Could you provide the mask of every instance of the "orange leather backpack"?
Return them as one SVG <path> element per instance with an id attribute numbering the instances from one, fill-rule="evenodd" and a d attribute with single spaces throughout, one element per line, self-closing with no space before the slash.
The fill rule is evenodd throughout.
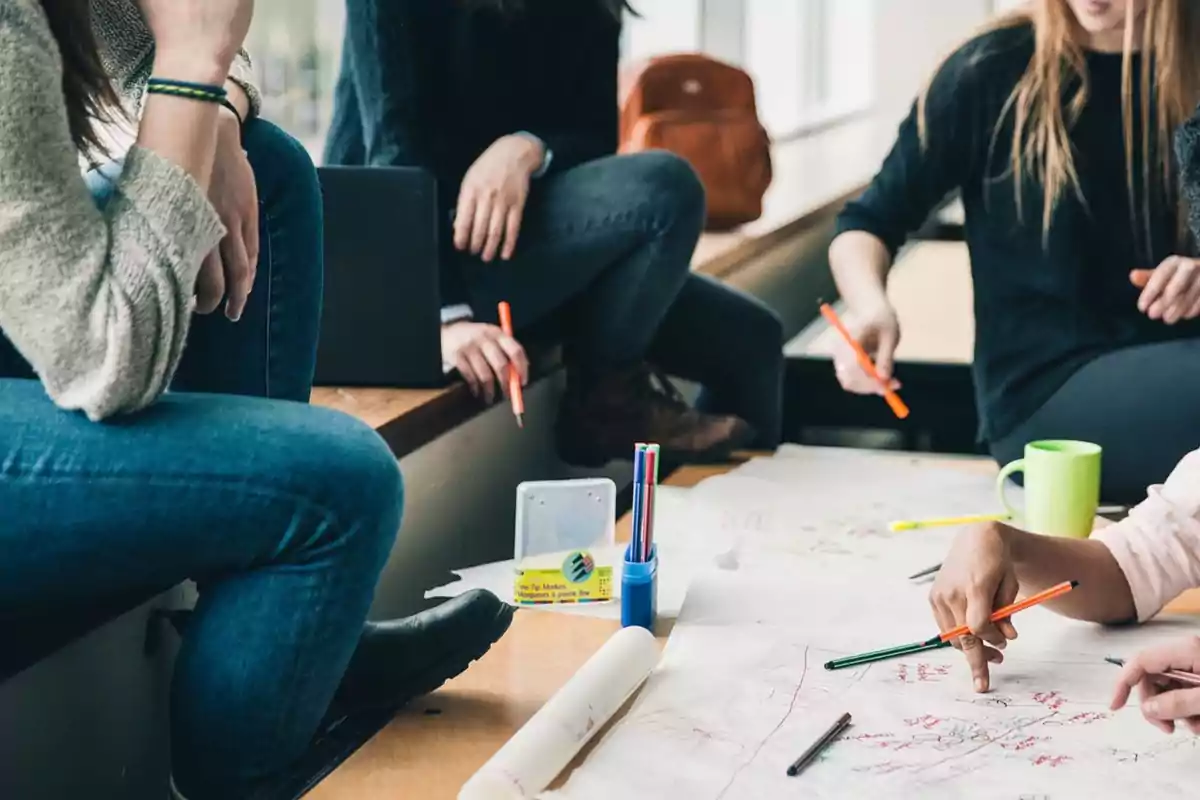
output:
<path id="1" fill-rule="evenodd" d="M 770 140 L 757 115 L 753 81 L 745 71 L 699 54 L 674 54 L 654 58 L 622 69 L 620 97 L 620 153 L 664 148 L 686 159 L 696 170 L 707 192 L 708 230 L 728 229 L 755 220 L 762 215 L 762 199 L 772 179 Z"/>

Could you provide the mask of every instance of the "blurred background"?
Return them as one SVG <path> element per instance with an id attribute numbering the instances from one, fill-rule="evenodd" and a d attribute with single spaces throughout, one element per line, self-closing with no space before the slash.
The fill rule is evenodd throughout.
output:
<path id="1" fill-rule="evenodd" d="M 785 141 L 871 111 L 890 117 L 903 112 L 933 63 L 996 11 L 1021 4 L 1020 0 L 633 0 L 640 17 L 626 18 L 622 57 L 632 59 L 672 52 L 704 52 L 747 70 L 755 78 L 761 117 L 775 141 Z M 327 129 L 340 54 L 344 15 L 343 0 L 259 0 L 248 46 L 259 72 L 266 100 L 264 114 L 285 127 L 318 155 Z"/>

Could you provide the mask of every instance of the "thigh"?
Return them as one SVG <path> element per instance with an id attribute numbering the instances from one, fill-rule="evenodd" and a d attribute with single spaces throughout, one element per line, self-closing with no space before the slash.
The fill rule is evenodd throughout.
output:
<path id="1" fill-rule="evenodd" d="M 259 256 L 254 286 L 241 320 L 230 322 L 220 310 L 211 314 L 194 316 L 188 342 L 173 387 L 182 391 L 227 393 L 307 402 L 311 390 L 320 320 L 323 285 L 323 222 L 320 191 L 314 166 L 303 146 L 275 125 L 263 120 L 250 120 L 245 127 L 244 145 L 254 172 L 259 198 Z"/>
<path id="2" fill-rule="evenodd" d="M 67 608 L 141 591 L 147 598 L 187 578 L 214 579 L 292 556 L 313 543 L 298 540 L 302 531 L 340 525 L 379 504 L 372 500 L 389 474 L 383 462 L 391 456 L 372 431 L 343 415 L 303 405 L 236 397 L 174 394 L 136 415 L 100 425 L 54 407 L 36 381 L 0 380 L 0 504 L 5 520 L 0 527 L 0 617 L 36 609 Z"/>
<path id="3" fill-rule="evenodd" d="M 472 301 L 483 319 L 491 318 L 500 299 L 512 303 L 515 327 L 522 328 L 540 321 L 588 288 L 609 268 L 625 259 L 642 247 L 672 220 L 678 209 L 671 190 L 681 168 L 675 159 L 656 153 L 604 157 L 536 181 L 528 199 L 514 256 L 509 262 L 484 263 L 470 254 L 455 253 L 456 266 L 464 275 Z"/>
<path id="4" fill-rule="evenodd" d="M 662 323 L 651 347 L 650 355 L 655 364 L 674 375 L 714 386 L 741 378 L 765 364 L 777 365 L 782 363 L 783 332 L 782 323 L 777 314 L 760 300 L 709 277 L 693 273 L 688 278 Z"/>
<path id="5" fill-rule="evenodd" d="M 1103 355 L 1080 368 L 1048 401 L 1014 432 L 991 447 L 998 461 L 1019 458 L 1026 442 L 1054 437 L 1095 442 L 1103 447 L 1102 496 L 1110 502 L 1135 503 L 1144 498 L 1147 486 L 1163 481 L 1184 455 L 1200 446 L 1200 372 L 1191 366 L 1200 362 L 1200 340 L 1186 339 L 1127 348 Z"/>

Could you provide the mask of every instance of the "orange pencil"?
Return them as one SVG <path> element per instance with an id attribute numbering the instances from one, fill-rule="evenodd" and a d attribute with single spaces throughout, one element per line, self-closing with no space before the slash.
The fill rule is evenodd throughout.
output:
<path id="1" fill-rule="evenodd" d="M 523 428 L 524 403 L 520 376 L 515 366 L 510 364 L 508 368 L 508 376 L 509 394 L 513 412 L 519 427 Z M 514 337 L 510 303 L 501 300 L 498 305 L 499 318 L 502 331 L 509 337 Z"/>
<path id="2" fill-rule="evenodd" d="M 969 634 L 970 630 L 968 626 L 964 625 L 925 640 L 830 660 L 824 664 L 825 670 L 836 670 L 868 664 L 887 659 L 911 655 L 950 647 L 953 639 Z M 1023 600 L 994 611 L 990 618 L 995 623 L 1008 618 L 1016 613 L 1065 594 L 1077 586 L 1079 581 L 1069 581 L 1057 585 Z"/>
<path id="3" fill-rule="evenodd" d="M 831 306 L 823 302 L 820 306 L 820 312 L 854 351 L 859 364 L 865 372 L 879 384 L 883 391 L 883 397 L 897 418 L 904 419 L 910 414 L 909 409 L 901 399 L 880 376 L 873 361 L 860 344 L 850 333 Z"/>
<path id="4" fill-rule="evenodd" d="M 995 611 L 990 618 L 993 623 L 1009 618 L 1014 614 L 1040 604 L 1057 598 L 1069 592 L 1078 585 L 1078 581 L 1068 581 L 1056 585 L 1048 589 Z M 941 633 L 939 637 L 944 643 L 954 639 L 970 633 L 969 626 L 963 625 L 946 632 Z"/>

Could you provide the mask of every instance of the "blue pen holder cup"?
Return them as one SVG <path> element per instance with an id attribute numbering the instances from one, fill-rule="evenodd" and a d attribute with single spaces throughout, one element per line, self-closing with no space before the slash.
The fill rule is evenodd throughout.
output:
<path id="1" fill-rule="evenodd" d="M 627 547 L 625 553 L 621 584 L 621 627 L 642 627 L 653 632 L 657 611 L 657 577 L 658 563 L 656 546 L 651 545 L 649 561 L 643 562 L 631 561 L 631 548 Z"/>

